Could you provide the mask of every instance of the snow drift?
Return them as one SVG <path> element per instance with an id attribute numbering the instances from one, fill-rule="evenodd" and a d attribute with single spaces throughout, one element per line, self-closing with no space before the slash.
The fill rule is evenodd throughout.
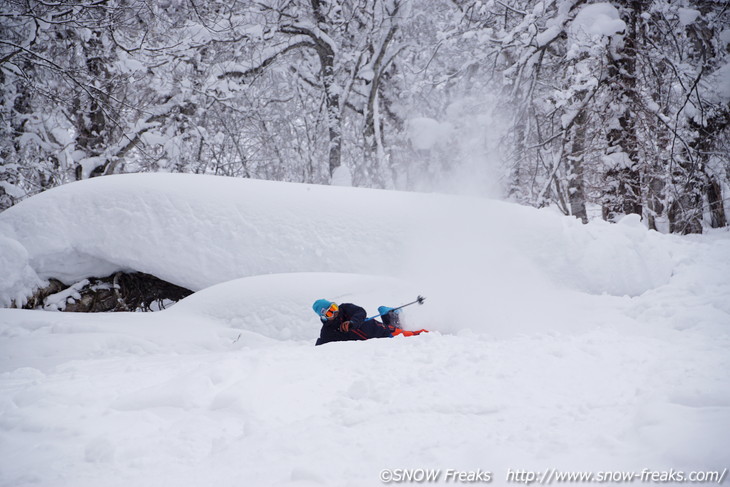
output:
<path id="1" fill-rule="evenodd" d="M 140 174 L 98 178 L 62 186 L 38 195 L 0 214 L 0 241 L 3 271 L 0 275 L 0 301 L 5 305 L 29 295 L 44 279 L 55 277 L 69 284 L 87 277 L 105 275 L 120 269 L 145 272 L 193 290 L 243 277 L 277 273 L 308 272 L 364 273 L 413 280 L 419 287 L 452 289 L 454 295 L 468 297 L 515 294 L 508 284 L 544 286 L 546 280 L 561 288 L 616 295 L 638 295 L 667 281 L 670 257 L 661 242 L 664 237 L 645 230 L 633 217 L 614 227 L 599 221 L 583 227 L 574 219 L 543 211 L 483 199 L 176 174 Z"/>
<path id="2" fill-rule="evenodd" d="M 613 226 L 599 222 L 586 225 L 554 213 L 483 199 L 194 176 L 154 174 L 105 177 L 61 187 L 32 198 L 0 214 L 0 296 L 4 303 L 23 297 L 49 277 L 61 277 L 68 282 L 118 270 L 138 270 L 199 291 L 159 313 L 78 314 L 0 308 L 0 485 L 95 486 L 381 485 L 378 472 L 386 468 L 424 468 L 492 471 L 495 485 L 506 485 L 508 469 L 581 471 L 724 470 L 730 425 L 730 332 L 730 232 L 682 238 L 649 232 L 632 216 Z M 420 336 L 312 346 L 321 325 L 309 306 L 317 298 L 358 302 L 372 312 L 379 304 L 398 305 L 422 293 L 427 304 L 407 308 L 406 325 L 433 330 Z"/>

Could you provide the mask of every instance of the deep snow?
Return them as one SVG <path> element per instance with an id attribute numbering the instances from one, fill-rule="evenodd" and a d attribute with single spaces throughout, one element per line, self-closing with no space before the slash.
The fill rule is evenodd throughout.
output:
<path id="1" fill-rule="evenodd" d="M 728 466 L 730 419 L 730 234 L 726 231 L 682 238 L 649 232 L 632 216 L 613 226 L 597 221 L 586 226 L 557 214 L 484 199 L 182 175 L 151 174 L 104 177 L 56 188 L 0 213 L 0 300 L 20 299 L 47 277 L 62 277 L 69 282 L 122 269 L 143 271 L 199 291 L 163 313 L 88 315 L 0 308 L 0 485 L 104 486 L 109 485 L 379 485 L 380 469 L 412 467 L 492 471 L 495 485 L 504 485 L 507 469 L 562 470 L 722 469 Z M 378 304 L 398 305 L 419 294 L 427 296 L 426 305 L 408 307 L 407 324 L 434 330 L 429 335 L 312 347 L 320 325 L 310 306 L 316 298 L 358 302 L 374 313 Z"/>

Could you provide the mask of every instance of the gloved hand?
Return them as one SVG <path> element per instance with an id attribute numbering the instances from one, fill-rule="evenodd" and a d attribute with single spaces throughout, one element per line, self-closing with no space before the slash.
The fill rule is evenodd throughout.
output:
<path id="1" fill-rule="evenodd" d="M 345 333 L 349 331 L 351 323 L 350 321 L 344 321 L 340 326 L 340 331 Z"/>

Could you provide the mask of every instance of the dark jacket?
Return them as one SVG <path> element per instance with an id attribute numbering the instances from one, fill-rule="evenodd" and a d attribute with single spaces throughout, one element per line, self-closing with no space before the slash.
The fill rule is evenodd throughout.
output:
<path id="1" fill-rule="evenodd" d="M 339 307 L 338 315 L 332 321 L 323 321 L 320 336 L 316 343 L 318 345 L 334 341 L 363 340 L 373 338 L 392 337 L 390 329 L 374 319 L 367 320 L 366 311 L 361 307 L 351 303 L 342 303 Z M 341 332 L 340 329 L 341 324 L 349 320 L 351 324 L 348 332 Z"/>

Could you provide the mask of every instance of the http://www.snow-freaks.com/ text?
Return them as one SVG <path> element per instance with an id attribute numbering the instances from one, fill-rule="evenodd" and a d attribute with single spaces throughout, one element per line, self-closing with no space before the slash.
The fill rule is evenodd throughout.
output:
<path id="1" fill-rule="evenodd" d="M 654 470 L 645 468 L 640 471 L 563 471 L 552 467 L 542 471 L 537 471 L 509 468 L 502 480 L 507 483 L 547 485 L 567 483 L 646 483 L 669 484 L 673 483 L 692 484 L 722 484 L 727 476 L 727 468 L 721 471 L 710 471 Z M 431 483 L 464 484 L 491 483 L 497 478 L 492 471 L 479 469 L 466 471 L 453 469 L 432 469 L 414 468 L 406 469 L 394 468 L 380 470 L 380 481 L 386 484 L 393 483 Z"/>

